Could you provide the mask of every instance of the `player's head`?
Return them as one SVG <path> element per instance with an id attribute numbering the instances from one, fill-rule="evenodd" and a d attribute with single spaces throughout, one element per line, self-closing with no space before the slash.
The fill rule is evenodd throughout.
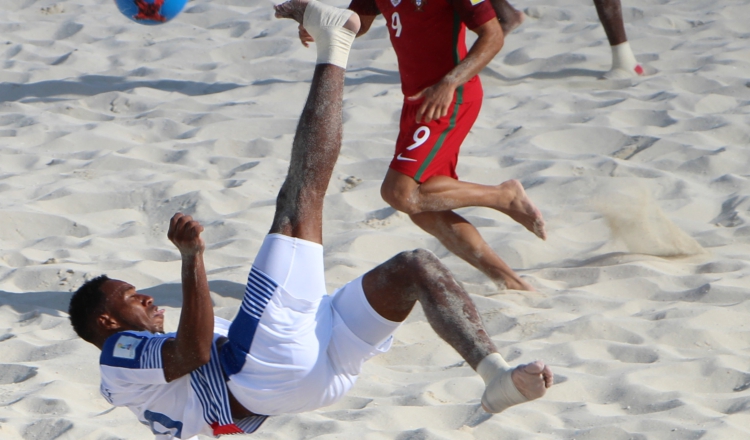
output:
<path id="1" fill-rule="evenodd" d="M 78 289 L 71 298 L 69 309 L 71 324 L 78 335 L 83 339 L 98 346 L 111 335 L 120 331 L 149 331 L 155 333 L 163 332 L 164 311 L 157 308 L 151 296 L 138 293 L 135 287 L 123 281 L 110 279 L 105 274 L 87 282 Z"/>

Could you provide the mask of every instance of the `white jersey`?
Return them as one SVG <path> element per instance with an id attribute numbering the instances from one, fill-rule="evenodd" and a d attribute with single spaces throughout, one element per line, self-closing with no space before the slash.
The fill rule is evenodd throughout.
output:
<path id="1" fill-rule="evenodd" d="M 122 332 L 109 337 L 103 347 L 100 359 L 101 393 L 114 406 L 126 406 L 138 417 L 139 421 L 149 427 L 157 440 L 188 439 L 199 434 L 214 436 L 230 434 L 253 433 L 265 420 L 267 416 L 253 416 L 240 420 L 233 420 L 231 416 L 226 380 L 222 371 L 216 346 L 216 338 L 226 336 L 229 322 L 215 317 L 214 340 L 209 363 L 180 378 L 168 383 L 164 377 L 161 348 L 165 341 L 175 337 L 175 333 L 165 334 L 155 334 L 148 332 Z"/>

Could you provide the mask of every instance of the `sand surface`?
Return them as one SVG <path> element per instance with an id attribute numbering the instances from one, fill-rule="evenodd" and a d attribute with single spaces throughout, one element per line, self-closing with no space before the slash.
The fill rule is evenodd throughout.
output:
<path id="1" fill-rule="evenodd" d="M 746 0 L 623 0 L 626 27 L 633 50 L 650 75 L 636 79 L 598 80 L 610 67 L 610 50 L 592 4 L 585 0 L 530 0 L 516 3 L 529 15 L 524 25 L 508 37 L 501 53 L 481 74 L 486 94 L 481 115 L 463 149 L 458 171 L 462 179 L 488 184 L 518 178 L 546 217 L 550 238 L 543 242 L 501 214 L 484 208 L 462 210 L 506 261 L 539 289 L 539 293 L 503 292 L 382 201 L 378 190 L 392 151 L 402 97 L 395 60 L 382 18 L 355 45 L 346 82 L 344 144 L 328 193 L 325 214 L 326 275 L 330 291 L 401 250 L 424 246 L 438 254 L 473 296 L 501 353 L 513 364 L 542 358 L 554 368 L 558 382 L 544 399 L 491 417 L 478 407 L 483 383 L 454 351 L 436 337 L 419 311 L 399 331 L 392 351 L 368 363 L 355 389 L 337 405 L 307 414 L 269 418 L 255 439 L 750 439 L 750 127 L 750 30 L 750 6 Z M 112 409 L 98 393 L 97 349 L 74 336 L 66 317 L 68 294 L 86 279 L 102 273 L 129 281 L 167 307 L 167 330 L 176 329 L 180 303 L 178 253 L 164 236 L 168 219 L 177 209 L 193 215 L 206 224 L 207 264 L 217 314 L 230 319 L 237 310 L 247 271 L 273 216 L 274 199 L 287 169 L 292 135 L 309 86 L 316 51 L 299 45 L 295 22 L 274 20 L 269 1 L 193 0 L 174 22 L 153 28 L 133 24 L 118 13 L 110 0 L 0 0 L 0 437 L 4 439 L 152 439 L 126 408 Z"/>

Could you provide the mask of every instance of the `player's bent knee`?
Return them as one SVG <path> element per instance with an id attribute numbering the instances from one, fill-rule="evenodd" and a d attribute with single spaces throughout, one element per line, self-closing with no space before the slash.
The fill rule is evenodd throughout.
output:
<path id="1" fill-rule="evenodd" d="M 417 205 L 411 200 L 410 193 L 400 190 L 384 183 L 381 187 L 381 196 L 383 200 L 396 210 L 410 215 L 417 214 L 420 212 Z"/>
<path id="2" fill-rule="evenodd" d="M 405 270 L 411 274 L 418 274 L 421 276 L 425 276 L 426 271 L 428 276 L 436 269 L 438 269 L 437 273 L 447 270 L 442 264 L 437 256 L 432 252 L 425 249 L 419 248 L 414 250 L 401 252 L 395 257 L 397 267 Z"/>

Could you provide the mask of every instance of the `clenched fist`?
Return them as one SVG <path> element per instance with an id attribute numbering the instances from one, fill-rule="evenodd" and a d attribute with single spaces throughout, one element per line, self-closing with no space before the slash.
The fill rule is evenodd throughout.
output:
<path id="1" fill-rule="evenodd" d="M 203 240 L 200 236 L 204 229 L 202 225 L 197 221 L 193 220 L 191 216 L 177 212 L 171 219 L 168 234 L 168 238 L 178 249 L 183 256 L 189 256 L 198 254 L 203 252 L 205 248 L 205 244 Z"/>

